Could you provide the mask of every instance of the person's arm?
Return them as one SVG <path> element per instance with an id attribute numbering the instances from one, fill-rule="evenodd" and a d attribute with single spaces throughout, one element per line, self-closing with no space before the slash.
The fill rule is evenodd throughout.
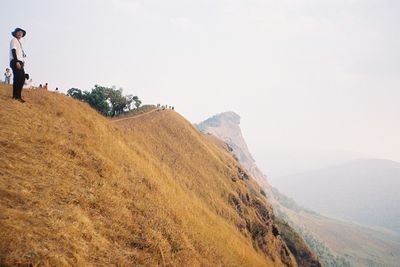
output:
<path id="1" fill-rule="evenodd" d="M 11 51 L 12 53 L 12 57 L 13 55 L 14 60 L 18 61 L 16 53 L 16 49 L 12 49 Z"/>
<path id="2" fill-rule="evenodd" d="M 14 59 L 16 63 L 15 64 L 17 69 L 21 69 L 22 67 L 21 63 L 23 62 L 19 60 L 18 59 L 16 53 L 16 49 L 12 49 L 11 52 L 12 50 L 12 54 Z"/>

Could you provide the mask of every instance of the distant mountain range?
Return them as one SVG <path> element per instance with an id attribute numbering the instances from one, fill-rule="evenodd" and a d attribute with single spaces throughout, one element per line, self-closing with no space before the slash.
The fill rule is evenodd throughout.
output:
<path id="1" fill-rule="evenodd" d="M 273 205 L 275 212 L 280 219 L 286 221 L 298 231 L 320 258 L 324 266 L 397 266 L 400 261 L 400 235 L 387 230 L 362 226 L 351 222 L 328 217 L 309 210 L 312 206 L 298 204 L 295 195 L 292 199 L 278 190 L 285 191 L 280 185 L 275 183 L 272 187 L 263 173 L 257 166 L 249 151 L 241 133 L 240 124 L 240 116 L 233 112 L 225 112 L 216 115 L 196 125 L 202 132 L 213 135 L 227 143 L 231 148 L 238 159 L 249 172 L 264 188 L 269 199 Z M 335 186 L 325 186 L 326 191 L 331 191 L 332 199 L 341 202 L 341 194 L 337 193 Z M 313 194 L 315 187 L 310 183 L 304 183 L 300 191 L 304 194 Z M 284 184 L 297 187 L 301 177 L 288 177 Z M 354 187 L 349 183 L 348 188 L 353 189 L 353 196 L 363 198 L 363 194 L 356 191 L 363 186 Z M 396 164 L 391 165 L 387 162 L 387 168 L 392 170 Z M 371 196 L 375 201 L 379 203 L 379 196 Z M 391 193 L 400 187 L 399 186 L 389 189 Z M 380 216 L 381 210 L 376 210 L 375 216 Z M 371 169 L 365 169 L 366 172 L 371 173 L 373 169 L 370 165 Z M 391 216 L 399 218 L 395 212 Z M 336 177 L 337 181 L 343 180 Z M 325 198 L 321 194 L 320 199 Z M 353 173 L 350 168 L 348 172 Z M 297 178 L 298 180 L 288 180 Z"/>
<path id="2" fill-rule="evenodd" d="M 399 192 L 400 186 L 400 163 L 388 160 L 376 159 L 360 159 L 336 166 L 314 171 L 307 172 L 283 177 L 276 181 L 275 185 L 284 193 L 294 198 L 299 203 L 318 212 L 340 218 L 374 226 L 384 227 L 400 233 L 400 196 Z"/>

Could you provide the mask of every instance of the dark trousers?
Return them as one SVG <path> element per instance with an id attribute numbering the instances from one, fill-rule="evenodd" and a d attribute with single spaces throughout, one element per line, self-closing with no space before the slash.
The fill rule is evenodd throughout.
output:
<path id="1" fill-rule="evenodd" d="M 22 88 L 23 88 L 25 81 L 25 72 L 22 64 L 21 63 L 22 67 L 21 69 L 17 69 L 16 67 L 16 63 L 13 59 L 10 63 L 10 67 L 12 68 L 13 74 L 13 98 L 17 99 L 21 99 Z"/>

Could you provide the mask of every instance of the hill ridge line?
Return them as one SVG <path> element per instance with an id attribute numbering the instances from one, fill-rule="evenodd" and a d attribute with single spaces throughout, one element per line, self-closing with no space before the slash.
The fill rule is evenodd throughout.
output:
<path id="1" fill-rule="evenodd" d="M 141 114 L 130 116 L 125 118 L 115 119 L 111 120 L 114 122 L 126 120 L 131 119 L 135 119 L 143 116 L 148 115 L 151 113 L 155 112 L 156 111 L 160 111 L 158 110 L 152 110 Z"/>

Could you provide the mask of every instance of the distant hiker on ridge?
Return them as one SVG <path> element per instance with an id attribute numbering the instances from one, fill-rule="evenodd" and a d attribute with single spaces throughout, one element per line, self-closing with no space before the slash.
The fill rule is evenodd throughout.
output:
<path id="1" fill-rule="evenodd" d="M 25 62 L 25 58 L 26 56 L 22 47 L 20 39 L 26 36 L 26 31 L 20 28 L 17 28 L 11 33 L 13 37 L 10 43 L 10 66 L 13 71 L 13 96 L 12 98 L 17 100 L 23 103 L 24 101 L 21 96 L 22 91 L 25 81 L 25 72 L 24 68 Z"/>
<path id="2" fill-rule="evenodd" d="M 10 80 L 12 75 L 10 69 L 8 68 L 6 68 L 6 72 L 4 74 L 5 78 L 4 82 L 7 84 L 10 84 Z"/>

